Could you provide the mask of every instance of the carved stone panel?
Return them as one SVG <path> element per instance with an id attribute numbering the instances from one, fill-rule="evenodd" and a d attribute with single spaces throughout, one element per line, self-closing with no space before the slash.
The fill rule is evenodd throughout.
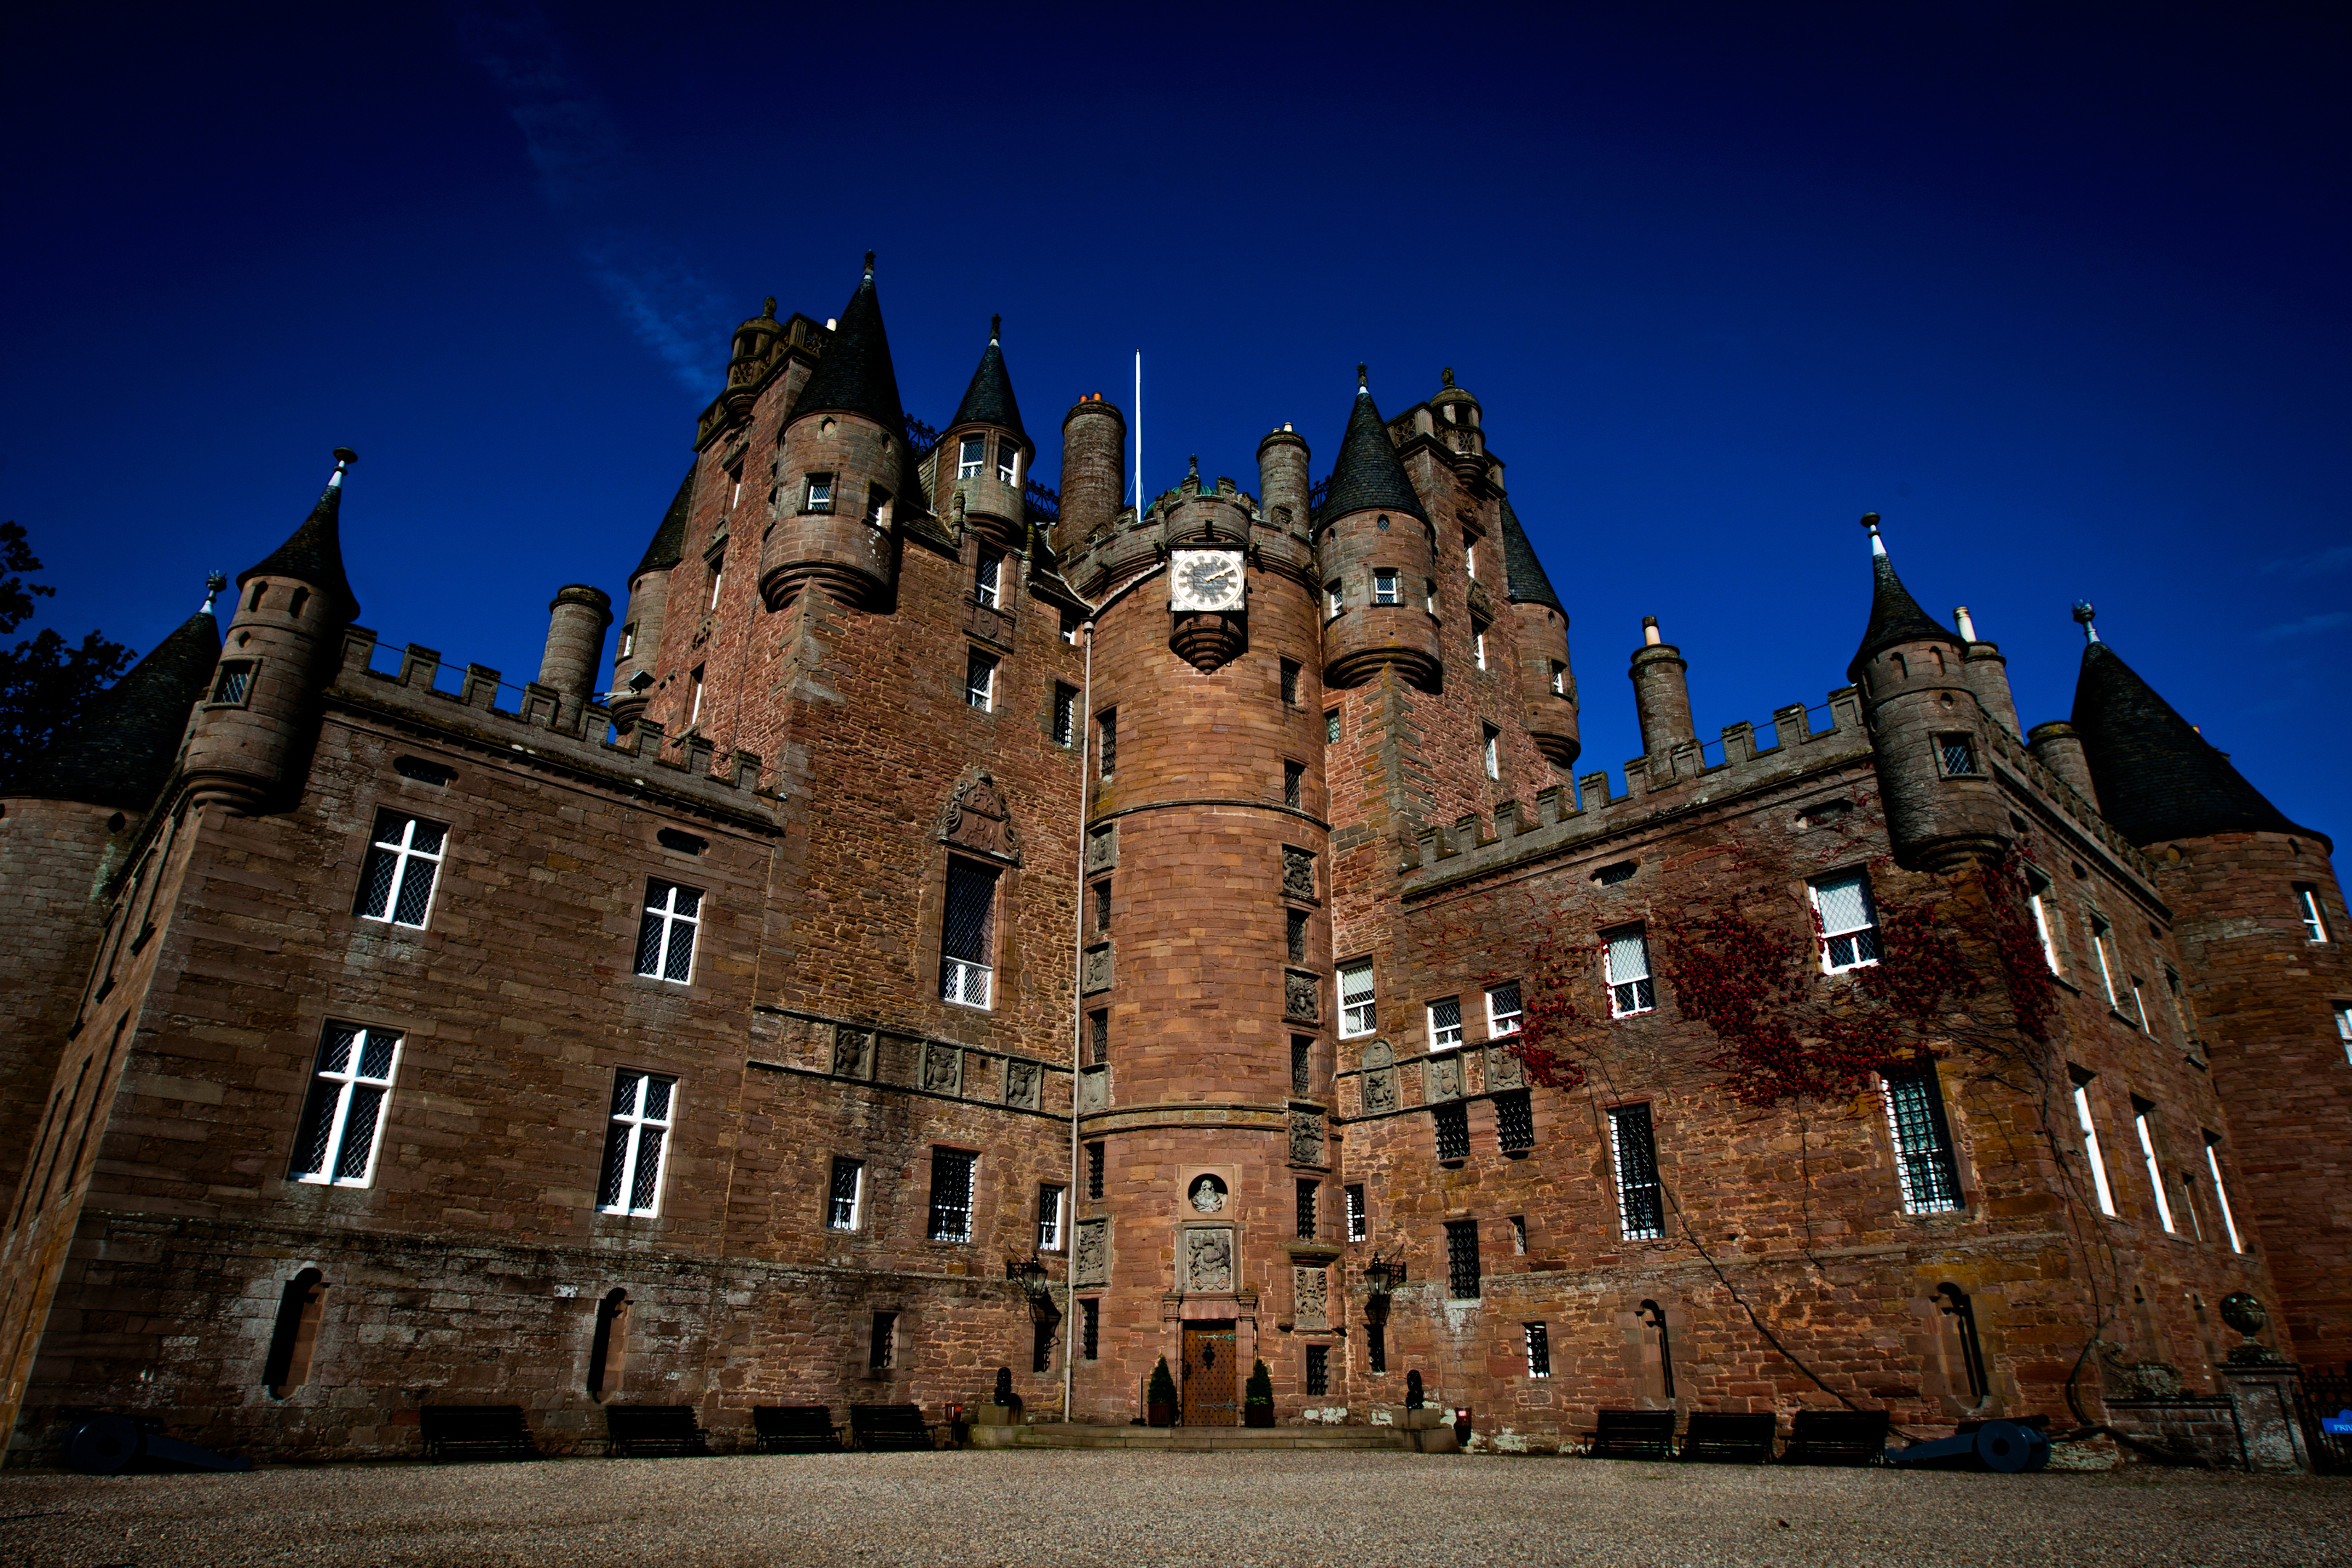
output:
<path id="1" fill-rule="evenodd" d="M 1292 1163 L 1319 1165 L 1325 1163 L 1327 1150 L 1322 1116 L 1317 1112 L 1294 1109 L 1288 1114 L 1289 1156 Z"/>
<path id="2" fill-rule="evenodd" d="M 1233 1230 L 1225 1227 L 1190 1228 L 1182 1232 L 1183 1250 L 1180 1267 L 1179 1289 L 1189 1293 L 1229 1293 L 1234 1288 Z"/>
<path id="3" fill-rule="evenodd" d="M 1109 1218 L 1088 1218 L 1078 1222 L 1072 1267 L 1073 1283 L 1080 1287 L 1107 1285 L 1108 1281 Z"/>
<path id="4" fill-rule="evenodd" d="M 874 1068 L 874 1037 L 870 1031 L 837 1024 L 835 1034 L 832 1070 L 835 1074 L 865 1079 L 872 1078 Z"/>
<path id="5" fill-rule="evenodd" d="M 1328 1270 L 1325 1268 L 1294 1268 L 1295 1327 L 1303 1331 L 1323 1331 L 1328 1329 Z"/>
<path id="6" fill-rule="evenodd" d="M 1310 972 L 1286 970 L 1285 974 L 1285 1016 L 1291 1021 L 1312 1023 L 1319 1018 L 1319 976 Z"/>
<path id="7" fill-rule="evenodd" d="M 1113 868 L 1118 864 L 1118 824 L 1114 822 L 1092 829 L 1088 835 L 1086 847 L 1086 871 L 1090 874 Z"/>
<path id="8" fill-rule="evenodd" d="M 1022 861 L 1018 834 L 1012 821 L 1008 799 L 990 773 L 982 770 L 960 784 L 942 810 L 936 837 L 941 841 L 1016 865 Z"/>
<path id="9" fill-rule="evenodd" d="M 1033 1110 L 1040 1107 L 1042 1100 L 1043 1068 L 1038 1063 L 1008 1059 L 1005 1065 L 1004 1103 L 1010 1106 Z"/>
<path id="10" fill-rule="evenodd" d="M 1108 990 L 1114 985 L 1115 974 L 1114 952 L 1111 944 L 1108 942 L 1086 949 L 1083 959 L 1082 973 L 1082 992 L 1090 994 Z"/>
<path id="11" fill-rule="evenodd" d="M 959 1047 L 930 1041 L 926 1046 L 923 1070 L 922 1088 L 936 1093 L 956 1095 L 961 1092 L 962 1052 Z"/>
<path id="12" fill-rule="evenodd" d="M 1310 850 L 1289 846 L 1283 846 L 1284 872 L 1284 894 L 1288 897 L 1311 901 L 1317 897 L 1314 854 Z"/>
<path id="13" fill-rule="evenodd" d="M 1524 1068 L 1520 1059 L 1505 1046 L 1498 1045 L 1489 1048 L 1486 1054 L 1486 1071 L 1490 1088 L 1513 1089 L 1523 1087 L 1525 1083 Z"/>
<path id="14" fill-rule="evenodd" d="M 1082 1068 L 1077 1080 L 1077 1105 L 1080 1112 L 1093 1112 L 1107 1109 L 1109 1098 L 1109 1069 L 1107 1065 Z"/>
<path id="15" fill-rule="evenodd" d="M 1368 1071 L 1362 1077 L 1363 1110 L 1365 1114 L 1382 1114 L 1395 1110 L 1399 1103 L 1398 1072 L 1392 1066 Z"/>
<path id="16" fill-rule="evenodd" d="M 1375 1038 L 1361 1048 L 1361 1066 L 1368 1071 L 1392 1066 L 1395 1058 L 1392 1046 L 1384 1038 Z"/>
<path id="17" fill-rule="evenodd" d="M 1457 1054 L 1449 1054 L 1429 1058 L 1426 1065 L 1425 1095 L 1430 1101 L 1457 1099 L 1463 1094 L 1463 1073 L 1461 1058 Z"/>

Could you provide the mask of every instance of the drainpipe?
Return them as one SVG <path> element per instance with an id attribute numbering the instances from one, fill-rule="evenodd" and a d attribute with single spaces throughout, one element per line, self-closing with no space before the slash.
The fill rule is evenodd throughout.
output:
<path id="1" fill-rule="evenodd" d="M 1078 1206 L 1083 1194 L 1080 1173 L 1079 1089 L 1086 1030 L 1083 988 L 1084 925 L 1087 899 L 1086 867 L 1087 805 L 1090 788 L 1087 775 L 1093 724 L 1091 696 L 1091 660 L 1095 622 L 1090 615 L 1081 626 L 1086 639 L 1080 709 L 1076 717 L 1080 770 L 1080 809 L 1076 848 L 1077 894 L 1075 900 L 1073 973 L 1072 1094 L 1069 1135 L 1069 1179 L 1065 1207 L 1066 1295 L 1063 1413 L 1065 1425 L 1072 1421 L 1074 1378 L 1079 1316 L 1076 1304 L 1075 1273 Z"/>

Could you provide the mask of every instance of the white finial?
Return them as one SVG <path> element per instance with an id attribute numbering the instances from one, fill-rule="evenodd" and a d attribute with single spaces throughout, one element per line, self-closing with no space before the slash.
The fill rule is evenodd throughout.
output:
<path id="1" fill-rule="evenodd" d="M 227 580 L 225 574 L 217 570 L 208 574 L 205 584 L 206 593 L 198 613 L 208 615 L 213 614 L 216 596 L 226 587 Z"/>
<path id="2" fill-rule="evenodd" d="M 330 489 L 339 489 L 341 485 L 346 471 L 351 464 L 358 459 L 356 452 L 346 447 L 339 447 L 332 451 L 337 463 L 328 483 Z"/>
<path id="3" fill-rule="evenodd" d="M 1869 532 L 1873 557 L 1884 558 L 1887 553 L 1878 531 L 1879 515 L 1875 511 L 1864 513 L 1861 520 L 1861 524 Z"/>
<path id="4" fill-rule="evenodd" d="M 1973 643 L 1978 640 L 1969 608 L 1963 605 L 1956 607 L 1954 612 L 1957 628 L 1963 641 Z"/>
<path id="5" fill-rule="evenodd" d="M 2088 601 L 2077 601 L 2073 607 L 2073 618 L 2084 628 L 2087 642 L 2095 644 L 2101 641 L 2094 624 L 2095 610 Z"/>

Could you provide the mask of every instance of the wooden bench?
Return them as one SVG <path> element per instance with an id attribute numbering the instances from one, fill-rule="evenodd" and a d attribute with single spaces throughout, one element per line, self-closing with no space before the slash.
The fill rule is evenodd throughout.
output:
<path id="1" fill-rule="evenodd" d="M 540 1458 L 522 1406 L 509 1405 L 424 1405 L 420 1411 L 421 1434 L 426 1457 L 436 1462 L 449 1458 Z"/>
<path id="2" fill-rule="evenodd" d="M 797 1405 L 790 1406 L 755 1406 L 752 1412 L 754 1427 L 763 1452 L 812 1452 L 838 1450 L 841 1446 L 839 1426 L 830 1421 L 829 1408 L 823 1405 Z"/>
<path id="3" fill-rule="evenodd" d="M 608 1434 L 607 1457 L 708 1456 L 707 1432 L 698 1425 L 696 1408 L 690 1405 L 614 1405 L 604 1406 Z"/>
<path id="4" fill-rule="evenodd" d="M 1885 1411 L 1800 1410 L 1794 1416 L 1790 1438 L 1781 1458 L 1784 1463 L 1823 1465 L 1864 1466 L 1883 1463 L 1889 1420 Z"/>
<path id="5" fill-rule="evenodd" d="M 914 1405 L 854 1405 L 849 1407 L 851 1435 L 857 1447 L 870 1451 L 897 1450 L 927 1450 L 935 1447 L 931 1427 L 923 1421 L 919 1407 Z"/>
<path id="6" fill-rule="evenodd" d="M 1597 1412 L 1598 1429 L 1590 1436 L 1586 1450 L 1588 1457 L 1620 1458 L 1663 1459 L 1670 1457 L 1675 1417 L 1674 1410 L 1650 1411 L 1603 1408 Z"/>
<path id="7" fill-rule="evenodd" d="M 1684 1460 L 1731 1463 L 1763 1463 L 1770 1460 L 1776 1434 L 1776 1417 L 1770 1413 L 1696 1412 L 1691 1415 L 1677 1456 Z"/>

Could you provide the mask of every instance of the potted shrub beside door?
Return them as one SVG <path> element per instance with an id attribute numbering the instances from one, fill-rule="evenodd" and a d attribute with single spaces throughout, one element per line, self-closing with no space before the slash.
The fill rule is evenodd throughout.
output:
<path id="1" fill-rule="evenodd" d="M 1253 1427 L 1270 1427 L 1276 1425 L 1270 1375 L 1265 1363 L 1260 1359 L 1255 1362 L 1253 1370 L 1247 1381 L 1244 1403 L 1244 1425 Z"/>
<path id="2" fill-rule="evenodd" d="M 1176 1420 L 1177 1391 L 1164 1357 L 1160 1356 L 1147 1385 L 1148 1425 L 1155 1427 L 1174 1426 Z"/>

